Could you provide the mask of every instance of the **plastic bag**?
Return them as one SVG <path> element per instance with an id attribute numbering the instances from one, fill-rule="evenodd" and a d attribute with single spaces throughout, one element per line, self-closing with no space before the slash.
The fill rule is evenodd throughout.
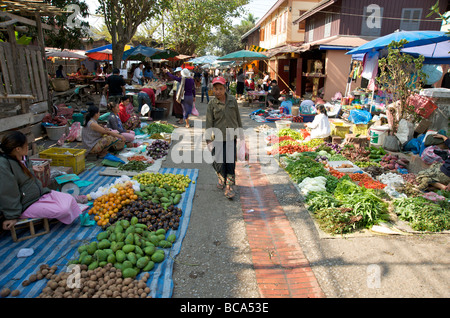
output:
<path id="1" fill-rule="evenodd" d="M 384 149 L 393 152 L 398 152 L 400 149 L 400 143 L 397 137 L 392 135 L 389 135 L 385 137 L 385 138 L 383 146 Z"/>
<path id="2" fill-rule="evenodd" d="M 415 112 L 419 115 L 424 118 L 429 118 L 431 115 L 438 107 L 429 97 L 424 96 L 417 94 L 415 94 L 409 97 L 408 97 L 407 101 L 408 105 L 413 106 L 414 106 L 415 110 Z"/>
<path id="3" fill-rule="evenodd" d="M 70 130 L 70 131 L 67 137 L 66 136 L 66 141 L 72 142 L 76 140 L 77 140 L 78 135 L 79 135 L 81 130 L 81 126 L 80 122 L 75 122 L 71 125 Z"/>
<path id="4" fill-rule="evenodd" d="M 371 121 L 372 117 L 371 113 L 365 110 L 361 110 L 355 109 L 350 111 L 350 116 L 349 114 L 348 120 L 354 123 L 355 124 L 367 124 Z"/>
<path id="5" fill-rule="evenodd" d="M 100 100 L 99 106 L 102 107 L 106 107 L 107 105 L 107 100 L 105 95 L 102 95 L 101 99 Z"/>
<path id="6" fill-rule="evenodd" d="M 249 153 L 248 146 L 244 139 L 240 139 L 238 142 L 238 150 L 237 157 L 239 161 L 248 161 L 249 157 Z"/>
<path id="7" fill-rule="evenodd" d="M 401 119 L 396 133 L 395 134 L 402 145 L 405 145 L 408 141 L 412 139 L 414 134 L 414 124 L 404 119 Z"/>
<path id="8" fill-rule="evenodd" d="M 193 103 L 192 112 L 191 110 L 191 115 L 195 116 L 199 116 L 199 113 L 195 106 L 195 103 Z"/>
<path id="9" fill-rule="evenodd" d="M 283 101 L 280 106 L 281 107 L 282 107 L 286 110 L 288 110 L 284 112 L 287 114 L 291 114 L 292 112 L 292 102 L 290 101 Z"/>

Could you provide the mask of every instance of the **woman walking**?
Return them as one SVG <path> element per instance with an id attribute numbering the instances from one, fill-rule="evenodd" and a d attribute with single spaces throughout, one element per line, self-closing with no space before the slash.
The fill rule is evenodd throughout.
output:
<path id="1" fill-rule="evenodd" d="M 195 83 L 193 78 L 189 70 L 185 68 L 181 72 L 181 77 L 174 76 L 169 72 L 167 68 L 163 70 L 170 78 L 180 83 L 178 89 L 176 96 L 176 100 L 182 105 L 183 109 L 183 118 L 185 122 L 186 128 L 190 128 L 189 121 L 189 116 L 192 112 L 193 104 L 195 101 Z"/>
<path id="2" fill-rule="evenodd" d="M 236 90 L 237 96 L 235 97 L 239 98 L 244 94 L 245 82 L 245 76 L 242 68 L 241 68 L 238 73 L 236 78 L 237 84 Z"/>
<path id="3" fill-rule="evenodd" d="M 226 80 L 222 77 L 217 77 L 212 81 L 213 87 L 213 91 L 215 98 L 211 99 L 207 107 L 205 139 L 214 158 L 213 166 L 218 178 L 218 182 L 217 186 L 220 190 L 225 188 L 224 194 L 228 199 L 232 199 L 235 195 L 234 184 L 235 186 L 235 164 L 237 157 L 236 151 L 237 137 L 243 138 L 242 123 L 236 99 L 227 93 L 226 88 Z M 214 138 L 212 135 L 214 129 L 215 131 Z"/>
<path id="4" fill-rule="evenodd" d="M 179 120 L 175 123 L 179 124 L 183 124 L 183 108 L 181 104 L 177 100 L 177 93 L 180 83 L 175 80 L 172 82 L 174 83 L 173 88 L 173 100 L 172 115 Z M 174 70 L 175 76 L 180 77 L 182 68 L 178 67 Z"/>
<path id="5" fill-rule="evenodd" d="M 27 137 L 22 133 L 18 131 L 12 131 L 4 136 L 1 142 L 0 149 L 0 215 L 4 216 L 3 227 L 4 230 L 9 230 L 16 224 L 19 219 L 28 218 L 41 218 L 56 219 L 65 224 L 70 224 L 82 213 L 74 197 L 69 194 L 51 190 L 42 186 L 42 183 L 34 175 L 31 162 L 27 156 L 28 152 L 28 146 Z"/>

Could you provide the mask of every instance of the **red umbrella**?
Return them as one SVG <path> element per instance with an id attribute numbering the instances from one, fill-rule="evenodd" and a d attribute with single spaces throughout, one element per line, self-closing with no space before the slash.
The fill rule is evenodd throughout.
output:
<path id="1" fill-rule="evenodd" d="M 99 52 L 86 53 L 86 56 L 93 60 L 103 61 L 105 60 L 112 61 L 112 50 L 108 49 L 104 49 L 106 50 L 98 51 Z"/>

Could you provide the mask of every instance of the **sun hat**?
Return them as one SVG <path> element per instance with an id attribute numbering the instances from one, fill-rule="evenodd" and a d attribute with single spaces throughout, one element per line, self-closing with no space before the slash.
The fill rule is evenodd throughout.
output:
<path id="1" fill-rule="evenodd" d="M 213 85 L 217 83 L 224 85 L 226 84 L 226 80 L 221 76 L 217 76 L 219 77 L 214 78 L 212 82 Z"/>
<path id="2" fill-rule="evenodd" d="M 189 77 L 191 76 L 191 72 L 186 68 L 182 69 L 181 73 L 182 77 Z"/>
<path id="3" fill-rule="evenodd" d="M 181 67 L 177 67 L 174 71 L 176 73 L 177 72 L 181 72 L 182 70 L 182 68 Z"/>

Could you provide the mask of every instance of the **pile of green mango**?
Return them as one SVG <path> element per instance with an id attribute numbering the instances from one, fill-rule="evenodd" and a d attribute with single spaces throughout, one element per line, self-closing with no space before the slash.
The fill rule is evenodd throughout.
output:
<path id="1" fill-rule="evenodd" d="M 166 183 L 164 183 L 163 187 L 158 187 L 152 184 L 144 186 L 141 185 L 141 191 L 136 191 L 135 194 L 142 199 L 147 201 L 151 201 L 156 204 L 160 204 L 166 211 L 168 207 L 173 204 L 174 206 L 178 204 L 182 197 L 182 191 L 174 188 L 170 186 Z"/>
<path id="2" fill-rule="evenodd" d="M 164 248 L 170 248 L 176 239 L 176 235 L 172 234 L 168 235 L 164 229 L 160 229 L 156 231 L 148 231 L 147 226 L 139 223 L 137 217 L 133 217 L 130 221 L 126 220 L 121 220 L 110 226 L 106 230 L 99 233 L 96 238 L 97 240 L 78 248 L 79 256 L 75 259 L 70 261 L 69 264 L 83 264 L 87 265 L 89 270 L 104 266 L 109 263 L 121 271 L 124 278 L 130 277 L 134 279 L 141 271 L 146 272 L 150 271 L 154 268 L 155 264 L 164 261 L 165 257 Z"/>

